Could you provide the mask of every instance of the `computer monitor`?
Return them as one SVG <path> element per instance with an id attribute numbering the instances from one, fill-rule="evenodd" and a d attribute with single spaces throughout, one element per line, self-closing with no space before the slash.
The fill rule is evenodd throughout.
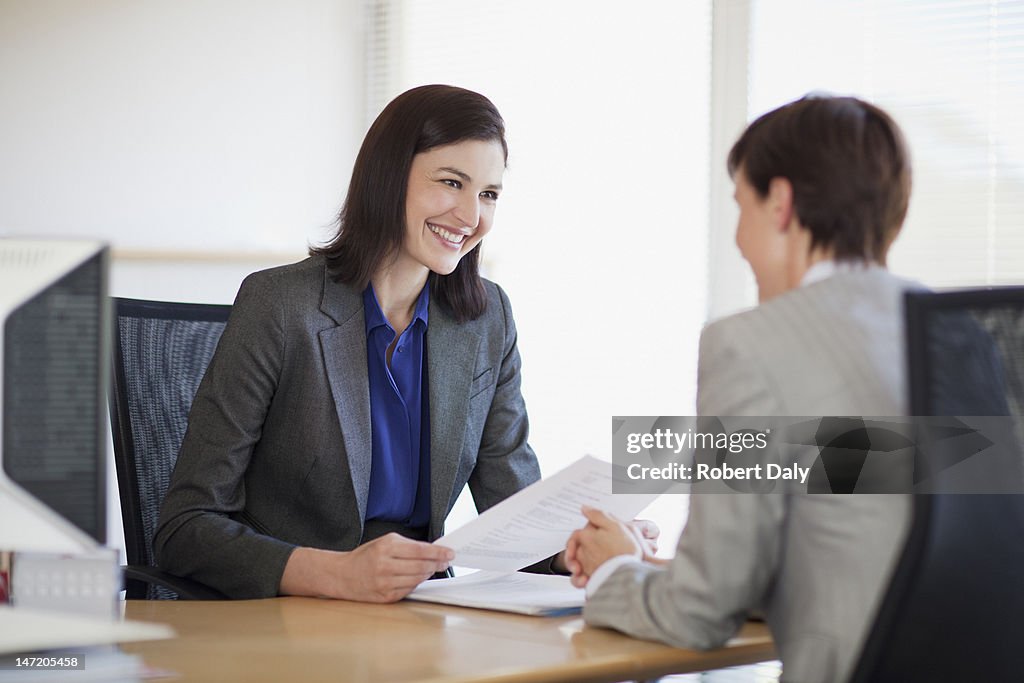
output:
<path id="1" fill-rule="evenodd" d="M 108 248 L 102 243 L 93 241 L 0 238 L 0 462 L 2 469 L 0 492 L 6 499 L 33 497 L 100 544 L 106 543 L 106 457 L 107 447 L 105 395 L 109 358 Z M 8 518 L 0 526 L 23 523 Z"/>

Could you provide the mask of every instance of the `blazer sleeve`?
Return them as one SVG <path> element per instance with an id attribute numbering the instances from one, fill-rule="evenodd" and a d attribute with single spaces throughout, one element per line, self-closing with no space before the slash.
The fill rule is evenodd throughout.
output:
<path id="1" fill-rule="evenodd" d="M 280 377 L 285 347 L 283 300 L 274 290 L 273 279 L 264 274 L 253 274 L 242 283 L 226 327 L 191 407 L 188 426 L 162 509 L 154 540 L 154 555 L 159 566 L 170 573 L 194 579 L 235 598 L 271 597 L 278 594 L 281 575 L 294 546 L 261 533 L 233 518 L 246 507 L 245 475 Z"/>
<path id="2" fill-rule="evenodd" d="M 781 529 L 785 510 L 784 494 L 721 493 L 692 494 L 689 519 L 679 541 L 675 557 L 666 568 L 633 563 L 616 570 L 586 602 L 583 619 L 589 624 L 613 628 L 634 636 L 662 641 L 680 647 L 706 649 L 720 646 L 738 630 L 752 609 L 760 607 L 770 589 L 779 562 Z M 735 343 L 736 331 L 728 320 L 707 327 L 701 337 L 698 385 L 698 415 L 775 415 L 779 406 L 754 360 Z"/>
<path id="3" fill-rule="evenodd" d="M 509 301 L 503 290 L 494 285 L 497 289 L 503 340 L 501 357 L 496 380 L 496 387 L 484 425 L 475 467 L 469 479 L 469 484 L 478 511 L 482 512 L 523 488 L 540 479 L 540 471 L 536 456 L 528 443 L 529 425 L 525 404 L 521 391 L 521 359 L 517 347 L 517 334 Z"/>

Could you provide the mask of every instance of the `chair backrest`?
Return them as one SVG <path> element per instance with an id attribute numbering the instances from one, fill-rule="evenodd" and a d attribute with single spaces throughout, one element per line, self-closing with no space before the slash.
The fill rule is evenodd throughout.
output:
<path id="1" fill-rule="evenodd" d="M 1019 680 L 1024 672 L 1024 517 L 1024 494 L 941 494 L 914 496 L 914 516 L 909 536 L 851 680 L 855 682 L 984 680 L 988 681 Z M 908 294 L 906 300 L 908 362 L 912 414 L 924 416 L 1010 415 L 1018 420 L 1016 450 L 1020 450 L 1021 409 L 1024 404 L 1024 287 Z M 957 476 L 954 467 L 943 476 Z"/>
<path id="2" fill-rule="evenodd" d="M 110 395 L 110 412 L 128 565 L 154 567 L 152 544 L 160 510 L 185 432 L 192 401 L 221 336 L 231 309 L 229 305 L 188 304 L 114 298 L 113 377 Z M 173 592 L 158 586 L 148 586 L 149 599 L 176 597 Z"/>
<path id="3" fill-rule="evenodd" d="M 1024 414 L 1024 287 L 1017 286 L 940 292 L 912 292 L 905 295 L 910 405 L 912 415 L 1004 415 L 1008 413 L 1019 418 Z"/>

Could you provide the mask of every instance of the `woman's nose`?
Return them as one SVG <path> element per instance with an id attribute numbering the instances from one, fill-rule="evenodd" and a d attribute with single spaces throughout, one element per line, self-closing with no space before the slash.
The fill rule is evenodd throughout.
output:
<path id="1" fill-rule="evenodd" d="M 480 217 L 480 203 L 479 198 L 472 196 L 460 198 L 456 208 L 456 216 L 464 227 L 477 228 Z"/>

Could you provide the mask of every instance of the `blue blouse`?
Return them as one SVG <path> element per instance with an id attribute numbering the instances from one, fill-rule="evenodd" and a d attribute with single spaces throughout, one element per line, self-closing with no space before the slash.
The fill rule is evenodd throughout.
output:
<path id="1" fill-rule="evenodd" d="M 418 296 L 412 321 L 397 342 L 389 368 L 386 359 L 387 349 L 395 337 L 395 331 L 384 316 L 371 285 L 363 292 L 364 314 L 367 338 L 367 354 L 372 442 L 371 470 L 366 519 L 396 522 L 411 527 L 423 527 L 430 523 L 430 438 L 428 380 L 426 358 L 426 332 L 428 320 L 429 282 Z"/>

